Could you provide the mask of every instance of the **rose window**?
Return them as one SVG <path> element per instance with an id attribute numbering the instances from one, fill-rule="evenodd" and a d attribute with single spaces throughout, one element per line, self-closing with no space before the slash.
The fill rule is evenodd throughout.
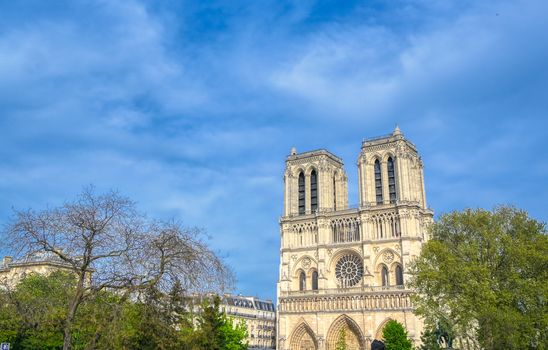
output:
<path id="1" fill-rule="evenodd" d="M 340 283 L 342 287 L 350 287 L 354 286 L 359 283 L 363 275 L 363 264 L 361 260 L 358 256 L 349 254 L 344 256 L 340 258 L 336 265 L 335 271 L 336 277 Z"/>

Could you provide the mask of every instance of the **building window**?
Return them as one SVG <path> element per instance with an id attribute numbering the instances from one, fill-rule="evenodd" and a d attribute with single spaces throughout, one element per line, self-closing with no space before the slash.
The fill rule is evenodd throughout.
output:
<path id="1" fill-rule="evenodd" d="M 311 201 L 311 210 L 313 214 L 316 210 L 318 206 L 317 184 L 317 175 L 316 170 L 312 170 L 310 177 L 310 181 Z"/>
<path id="2" fill-rule="evenodd" d="M 361 258 L 353 254 L 348 254 L 341 257 L 338 261 L 335 267 L 335 275 L 338 280 L 341 287 L 345 288 L 354 286 L 358 284 L 361 280 L 364 272 L 363 265 Z"/>
<path id="3" fill-rule="evenodd" d="M 396 201 L 396 188 L 394 170 L 394 163 L 391 157 L 389 157 L 387 163 L 388 176 L 389 186 L 389 193 L 390 203 L 395 203 Z"/>
<path id="4" fill-rule="evenodd" d="M 299 215 L 301 215 L 305 214 L 305 178 L 303 172 L 300 172 L 298 179 L 298 209 Z"/>
<path id="5" fill-rule="evenodd" d="M 305 273 L 301 271 L 300 275 L 299 276 L 299 290 L 301 291 L 305 291 L 306 289 L 306 277 Z"/>
<path id="6" fill-rule="evenodd" d="M 317 271 L 313 271 L 312 276 L 312 290 L 318 290 L 318 273 Z"/>
<path id="7" fill-rule="evenodd" d="M 390 285 L 389 280 L 389 274 L 388 269 L 387 267 L 383 265 L 381 272 L 382 284 L 382 286 L 388 286 Z"/>
<path id="8" fill-rule="evenodd" d="M 396 278 L 396 285 L 400 286 L 404 284 L 403 277 L 402 267 L 398 265 L 395 270 Z"/>
<path id="9" fill-rule="evenodd" d="M 381 168 L 379 160 L 377 159 L 374 164 L 375 185 L 376 201 L 377 204 L 382 204 L 383 202 L 382 187 Z"/>
<path id="10" fill-rule="evenodd" d="M 336 183 L 336 179 L 334 175 L 333 180 L 333 209 L 336 210 L 337 210 L 337 202 Z"/>

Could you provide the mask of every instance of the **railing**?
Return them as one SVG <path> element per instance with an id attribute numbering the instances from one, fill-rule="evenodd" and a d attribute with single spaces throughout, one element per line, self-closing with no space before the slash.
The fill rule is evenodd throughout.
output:
<path id="1" fill-rule="evenodd" d="M 315 290 L 293 291 L 281 291 L 280 294 L 282 296 L 305 296 L 316 295 L 339 294 L 364 294 L 369 293 L 388 292 L 407 291 L 411 291 L 408 289 L 406 289 L 404 285 L 398 285 L 396 286 L 369 286 L 357 287 L 345 288 L 323 289 Z"/>
<path id="2" fill-rule="evenodd" d="M 384 203 L 378 204 L 375 202 L 366 202 L 361 205 L 353 203 L 349 205 L 343 209 L 339 208 L 335 209 L 329 208 L 319 208 L 314 211 L 307 210 L 304 214 L 293 213 L 286 216 L 282 216 L 282 219 L 287 218 L 297 218 L 308 219 L 315 218 L 317 215 L 334 213 L 339 214 L 351 213 L 359 209 L 382 209 L 391 208 L 395 205 L 402 205 L 421 206 L 419 201 L 402 200 L 398 200 L 394 203 Z M 433 211 L 430 207 L 425 209 L 429 211 Z"/>
<path id="3" fill-rule="evenodd" d="M 364 137 L 363 142 L 366 142 L 375 141 L 391 137 L 393 136 L 392 132 L 391 134 L 388 134 L 377 136 L 365 138 Z"/>

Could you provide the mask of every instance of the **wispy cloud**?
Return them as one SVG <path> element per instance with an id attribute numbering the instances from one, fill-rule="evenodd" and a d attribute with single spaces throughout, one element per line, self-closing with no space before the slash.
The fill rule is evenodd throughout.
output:
<path id="1" fill-rule="evenodd" d="M 548 6 L 542 1 L 447 2 L 402 0 L 390 3 L 351 1 L 335 5 L 319 1 L 289 2 L 277 1 L 236 3 L 231 1 L 162 3 L 128 0 L 71 2 L 45 5 L 42 1 L 0 4 L 0 143 L 0 219 L 6 220 L 11 206 L 40 208 L 47 203 L 55 205 L 75 195 L 83 185 L 94 183 L 101 189 L 116 188 L 138 201 L 141 208 L 153 216 L 176 217 L 191 225 L 203 227 L 211 234 L 211 244 L 226 256 L 237 272 L 240 292 L 275 297 L 279 236 L 277 217 L 282 212 L 283 160 L 292 145 L 300 150 L 327 148 L 345 159 L 350 180 L 351 202 L 357 202 L 355 162 L 362 137 L 388 133 L 398 121 L 406 134 L 417 144 L 426 164 L 427 196 L 437 213 L 467 206 L 491 206 L 500 202 L 516 203 L 546 221 L 542 200 L 548 193 L 545 183 L 547 158 L 543 151 L 547 125 L 545 114 L 548 109 L 548 43 L 546 39 Z"/>

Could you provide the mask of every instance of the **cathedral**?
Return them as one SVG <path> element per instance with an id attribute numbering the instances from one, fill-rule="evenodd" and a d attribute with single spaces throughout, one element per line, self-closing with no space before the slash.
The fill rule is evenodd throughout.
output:
<path id="1" fill-rule="evenodd" d="M 279 280 L 277 285 L 278 307 L 278 350 L 335 350 L 338 341 L 344 336 L 348 350 L 363 350 L 371 348 L 371 342 L 382 339 L 382 330 L 387 321 L 396 320 L 404 325 L 410 338 L 418 344 L 422 329 L 422 321 L 414 315 L 410 299 L 411 291 L 405 287 L 408 265 L 420 252 L 422 244 L 427 240 L 427 228 L 433 219 L 433 212 L 427 207 L 424 187 L 423 164 L 415 145 L 405 138 L 398 126 L 391 134 L 364 140 L 357 160 L 359 201 L 357 206 L 349 207 L 347 178 L 341 158 L 323 149 L 299 153 L 294 148 L 286 159 L 284 201 L 284 213 L 280 219 L 281 237 Z"/>

